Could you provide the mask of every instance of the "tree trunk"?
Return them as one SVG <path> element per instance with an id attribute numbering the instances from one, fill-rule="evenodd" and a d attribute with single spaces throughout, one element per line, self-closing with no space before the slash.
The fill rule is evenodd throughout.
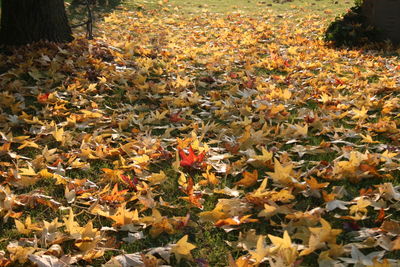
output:
<path id="1" fill-rule="evenodd" d="M 362 8 L 363 8 L 363 13 L 367 18 L 370 23 L 381 31 L 381 35 L 382 39 L 389 38 L 393 43 L 400 44 L 400 0 L 364 0 Z"/>
<path id="2" fill-rule="evenodd" d="M 71 28 L 69 26 L 64 4 L 64 0 L 1 0 L 2 4 L 2 10 L 0 34 L 0 43 L 8 45 L 21 45 L 43 40 L 58 42 L 68 42 L 73 40 Z"/>

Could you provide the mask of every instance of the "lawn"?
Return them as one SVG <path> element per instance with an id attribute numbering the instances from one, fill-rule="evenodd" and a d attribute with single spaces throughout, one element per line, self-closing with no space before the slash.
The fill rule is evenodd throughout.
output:
<path id="1" fill-rule="evenodd" d="M 96 8 L 95 40 L 87 41 L 79 28 L 75 30 L 75 40 L 69 44 L 37 44 L 18 48 L 0 56 L 0 221 L 0 266 L 66 266 L 70 265 L 115 266 L 354 266 L 399 266 L 400 248 L 400 171 L 399 116 L 400 60 L 398 51 L 388 43 L 354 48 L 336 48 L 322 39 L 329 23 L 352 6 L 353 2 L 335 1 L 186 1 L 130 1 L 119 3 L 110 0 L 110 7 Z M 80 22 L 83 12 L 70 10 L 71 21 Z"/>

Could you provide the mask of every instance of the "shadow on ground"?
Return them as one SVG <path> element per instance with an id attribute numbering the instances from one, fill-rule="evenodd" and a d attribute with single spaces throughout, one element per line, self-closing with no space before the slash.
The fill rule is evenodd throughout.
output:
<path id="1" fill-rule="evenodd" d="M 72 26 L 81 24 L 87 21 L 89 16 L 88 14 L 88 10 L 87 6 L 88 2 L 92 12 L 94 22 L 100 19 L 108 13 L 112 12 L 116 9 L 120 8 L 123 1 L 121 0 L 70 0 L 66 2 L 66 8 L 69 19 Z"/>
<path id="2" fill-rule="evenodd" d="M 385 57 L 400 56 L 396 50 L 399 48 L 399 44 L 394 44 L 389 40 L 385 39 L 381 30 L 369 24 L 367 18 L 362 15 L 361 7 L 357 6 L 352 8 L 346 13 L 341 16 L 339 16 L 326 28 L 324 39 L 333 47 L 340 49 L 356 49 L 364 51 L 366 53 L 377 53 L 381 56 Z"/>

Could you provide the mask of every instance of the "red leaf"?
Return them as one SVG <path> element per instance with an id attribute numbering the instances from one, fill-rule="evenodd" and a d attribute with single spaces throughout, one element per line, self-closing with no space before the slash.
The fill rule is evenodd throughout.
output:
<path id="1" fill-rule="evenodd" d="M 335 85 L 344 85 L 344 82 L 340 79 L 335 77 Z"/>
<path id="2" fill-rule="evenodd" d="M 120 176 L 123 182 L 127 184 L 129 187 L 130 188 L 134 190 L 134 191 L 138 191 L 137 190 L 136 184 L 138 183 L 138 179 L 136 178 L 131 179 L 130 177 L 122 174 Z"/>
<path id="3" fill-rule="evenodd" d="M 181 149 L 179 149 L 179 154 L 181 158 L 180 165 L 182 167 L 195 168 L 199 168 L 201 163 L 203 162 L 205 156 L 205 152 L 204 151 L 198 155 L 195 154 L 191 146 L 190 145 L 188 151 L 190 152 L 187 154 Z"/>
<path id="4" fill-rule="evenodd" d="M 182 112 L 177 112 L 179 113 L 175 113 L 171 114 L 169 119 L 171 123 L 172 122 L 175 123 L 180 121 L 184 120 L 184 119 L 180 117 L 180 113 Z"/>
<path id="5" fill-rule="evenodd" d="M 385 210 L 382 208 L 381 208 L 377 217 L 375 221 L 377 223 L 379 222 L 383 222 L 385 218 Z"/>
<path id="6" fill-rule="evenodd" d="M 46 103 L 50 94 L 51 93 L 47 93 L 43 94 L 40 94 L 37 96 L 37 100 L 41 103 Z"/>

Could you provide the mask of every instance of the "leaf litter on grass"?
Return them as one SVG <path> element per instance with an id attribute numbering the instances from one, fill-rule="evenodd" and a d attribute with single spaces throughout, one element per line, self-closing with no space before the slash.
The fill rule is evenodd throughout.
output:
<path id="1" fill-rule="evenodd" d="M 62 266 L 87 264 L 111 266 L 159 266 L 184 264 L 206 266 L 353 266 L 398 266 L 400 243 L 399 202 L 400 198 L 399 177 L 399 57 L 382 57 L 378 51 L 333 49 L 320 40 L 325 21 L 317 14 L 291 20 L 291 11 L 282 16 L 274 13 L 252 16 L 238 13 L 201 15 L 190 17 L 164 11 L 121 11 L 109 14 L 100 25 L 97 40 L 88 41 L 79 36 L 69 45 L 38 44 L 17 49 L 10 55 L 0 55 L 1 73 L 0 127 L 0 210 L 2 217 L 1 266 L 35 263 L 40 266 Z"/>

